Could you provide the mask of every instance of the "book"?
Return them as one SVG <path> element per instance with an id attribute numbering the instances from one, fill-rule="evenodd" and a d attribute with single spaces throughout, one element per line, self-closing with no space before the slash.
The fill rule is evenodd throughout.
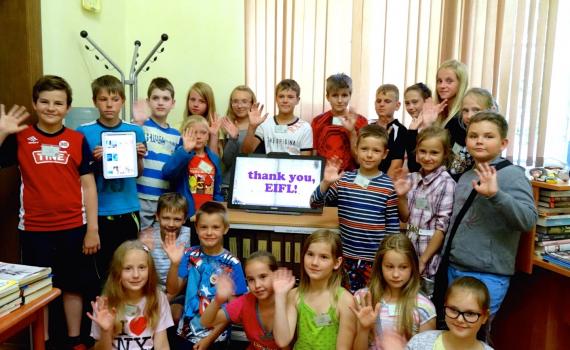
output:
<path id="1" fill-rule="evenodd" d="M 542 208 L 570 208 L 570 201 L 556 202 L 550 202 L 540 200 L 538 203 L 538 206 Z"/>
<path id="2" fill-rule="evenodd" d="M 553 215 L 551 216 L 545 216 L 539 217 L 537 221 L 537 225 L 545 227 L 560 226 L 570 225 L 570 215 Z"/>
<path id="3" fill-rule="evenodd" d="M 549 254 L 544 254 L 542 257 L 545 261 L 556 264 L 557 265 L 570 269 L 570 263 L 564 260 L 559 259 Z"/>
<path id="4" fill-rule="evenodd" d="M 18 298 L 13 301 L 1 307 L 0 308 L 0 317 L 4 316 L 17 309 L 22 305 L 22 299 L 20 298 Z"/>
<path id="5" fill-rule="evenodd" d="M 40 267 L 17 264 L 15 264 L 0 262 L 0 279 L 5 279 L 17 281 L 20 287 L 27 285 L 43 278 L 51 274 L 51 267 Z"/>
<path id="6" fill-rule="evenodd" d="M 19 299 L 21 298 L 21 294 L 19 289 L 16 289 L 16 291 L 1 298 L 0 299 L 0 308 L 8 304 L 13 302 L 14 300 Z"/>
<path id="7" fill-rule="evenodd" d="M 537 233 L 546 234 L 570 234 L 570 225 L 556 226 L 547 227 L 538 225 L 536 227 L 536 231 Z"/>
<path id="8" fill-rule="evenodd" d="M 3 296 L 8 295 L 16 291 L 19 291 L 19 286 L 17 281 L 10 279 L 0 279 L 0 298 L 5 297 Z"/>
<path id="9" fill-rule="evenodd" d="M 540 215 L 551 215 L 566 214 L 570 214 L 570 207 L 562 207 L 548 208 L 540 206 L 537 207 L 538 213 Z"/>
<path id="10" fill-rule="evenodd" d="M 537 242 L 537 246 L 546 246 L 563 245 L 570 244 L 570 239 L 561 239 L 563 240 L 559 240 L 545 241 Z"/>
<path id="11" fill-rule="evenodd" d="M 50 283 L 50 285 L 44 287 L 40 289 L 35 291 L 32 293 L 28 295 L 23 297 L 23 304 L 28 304 L 34 300 L 50 292 L 53 288 L 53 287 Z"/>
<path id="12" fill-rule="evenodd" d="M 552 252 L 546 253 L 550 256 L 564 261 L 570 263 L 570 251 L 561 251 L 559 252 Z"/>
<path id="13" fill-rule="evenodd" d="M 560 191 L 556 190 L 547 190 L 541 189 L 540 192 L 540 196 L 555 197 L 570 197 L 570 190 L 564 190 Z"/>
<path id="14" fill-rule="evenodd" d="M 570 197 L 554 197 L 540 196 L 539 199 L 540 202 L 556 205 L 560 204 L 563 205 L 567 203 L 570 203 Z"/>
<path id="15" fill-rule="evenodd" d="M 535 241 L 539 242 L 546 241 L 555 241 L 559 240 L 570 239 L 570 233 L 564 234 L 547 234 L 537 233 L 535 239 Z"/>
<path id="16" fill-rule="evenodd" d="M 20 287 L 22 291 L 22 296 L 26 296 L 49 285 L 52 285 L 52 278 L 53 277 L 49 276 L 45 278 L 25 286 Z"/>
<path id="17" fill-rule="evenodd" d="M 536 247 L 535 252 L 539 254 L 543 253 L 547 253 L 565 251 L 570 251 L 570 244 L 560 244 L 562 245 L 558 245 L 538 246 Z"/>

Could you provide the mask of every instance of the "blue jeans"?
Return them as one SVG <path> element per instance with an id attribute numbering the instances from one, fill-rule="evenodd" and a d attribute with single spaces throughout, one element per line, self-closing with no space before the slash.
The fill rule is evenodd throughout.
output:
<path id="1" fill-rule="evenodd" d="M 499 275 L 495 274 L 463 271 L 458 270 L 451 266 L 448 267 L 448 283 L 451 284 L 455 279 L 466 276 L 477 278 L 487 286 L 490 296 L 490 312 L 492 317 L 497 313 L 506 295 L 510 282 L 510 276 Z"/>

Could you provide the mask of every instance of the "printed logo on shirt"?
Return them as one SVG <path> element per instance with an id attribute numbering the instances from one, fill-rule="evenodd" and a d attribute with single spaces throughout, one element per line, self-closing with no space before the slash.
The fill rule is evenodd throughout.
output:
<path id="1" fill-rule="evenodd" d="M 63 149 L 65 149 L 69 147 L 70 146 L 69 142 L 65 140 L 61 140 L 59 143 L 59 147 Z"/>
<path id="2" fill-rule="evenodd" d="M 33 136 L 31 136 L 27 138 L 28 144 L 37 144 L 39 141 L 36 137 L 32 135 Z"/>
<path id="3" fill-rule="evenodd" d="M 32 152 L 34 160 L 36 164 L 54 163 L 59 164 L 67 164 L 70 157 L 70 153 L 69 155 L 66 151 L 61 151 L 57 153 L 57 154 L 53 156 L 49 156 L 42 154 L 42 151 L 37 150 L 39 151 L 34 151 Z"/>

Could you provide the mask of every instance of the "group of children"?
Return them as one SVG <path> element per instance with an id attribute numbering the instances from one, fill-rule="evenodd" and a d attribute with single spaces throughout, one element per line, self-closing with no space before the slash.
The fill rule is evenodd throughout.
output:
<path id="1" fill-rule="evenodd" d="M 353 81 L 345 74 L 334 74 L 326 80 L 326 97 L 332 109 L 307 122 L 293 114 L 300 99 L 300 87 L 294 80 L 285 79 L 276 86 L 277 115 L 270 118 L 249 87 L 239 85 L 231 93 L 226 117 L 217 115 L 211 86 L 200 82 L 189 88 L 181 129 L 172 128 L 166 120 L 175 103 L 173 86 L 166 78 L 155 78 L 146 93 L 152 116 L 140 127 L 118 118 L 125 100 L 123 84 L 113 76 L 101 76 L 92 83 L 93 101 L 101 117 L 72 131 L 62 125 L 72 101 L 71 87 L 58 76 L 44 76 L 32 87 L 33 106 L 39 121 L 30 128 L 23 123 L 29 115 L 23 107 L 0 108 L 0 167 L 19 164 L 22 182 L 19 230 L 21 238 L 23 264 L 53 267 L 55 285 L 61 288 L 70 349 L 82 349 L 80 330 L 84 300 L 93 300 L 91 336 L 96 340 L 95 349 L 118 348 L 227 348 L 230 322 L 242 324 L 252 349 L 307 348 L 375 349 L 482 348 L 476 336 L 480 328 L 496 314 L 507 291 L 521 232 L 531 229 L 537 218 L 530 186 L 521 167 L 509 166 L 499 157 L 507 144 L 507 122 L 497 111 L 492 95 L 482 88 L 468 89 L 465 65 L 453 60 L 443 63 L 437 74 L 437 94 L 432 102 L 430 89 L 421 82 L 405 89 L 404 104 L 413 121 L 407 129 L 393 115 L 400 107 L 398 87 L 387 83 L 377 89 L 375 104 L 378 120 L 369 126 L 366 118 L 349 109 Z M 296 155 L 320 155 L 327 159 L 323 179 L 310 198 L 312 206 L 337 205 L 340 234 L 320 230 L 305 238 L 301 254 L 302 267 L 297 286 L 292 272 L 278 268 L 274 257 L 266 252 L 253 253 L 243 265 L 222 244 L 229 227 L 227 212 L 223 204 L 236 155 L 241 152 L 284 152 Z M 102 173 L 101 132 L 134 131 L 140 177 L 107 180 Z M 435 288 L 445 291 L 445 301 L 438 310 L 450 331 L 436 332 L 436 310 L 431 300 Z M 441 260 L 450 286 L 435 283 Z M 165 331 L 176 323 L 177 338 Z M 190 229 L 199 243 L 191 247 Z"/>

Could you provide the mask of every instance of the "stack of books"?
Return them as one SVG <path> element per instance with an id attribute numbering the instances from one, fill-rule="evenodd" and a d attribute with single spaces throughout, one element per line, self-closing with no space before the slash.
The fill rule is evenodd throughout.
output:
<path id="1" fill-rule="evenodd" d="M 53 288 L 52 284 L 51 267 L 40 267 L 0 262 L 0 317 L 18 308 L 22 305 L 27 304 L 39 297 L 50 292 Z"/>
<path id="2" fill-rule="evenodd" d="M 0 279 L 0 317 L 5 315 L 18 308 L 19 308 L 22 302 L 20 290 L 17 282 L 13 280 Z"/>
<path id="3" fill-rule="evenodd" d="M 538 207 L 539 218 L 537 222 L 536 231 L 536 254 L 541 256 L 545 260 L 570 269 L 570 191 L 554 191 L 541 189 L 539 198 Z"/>

